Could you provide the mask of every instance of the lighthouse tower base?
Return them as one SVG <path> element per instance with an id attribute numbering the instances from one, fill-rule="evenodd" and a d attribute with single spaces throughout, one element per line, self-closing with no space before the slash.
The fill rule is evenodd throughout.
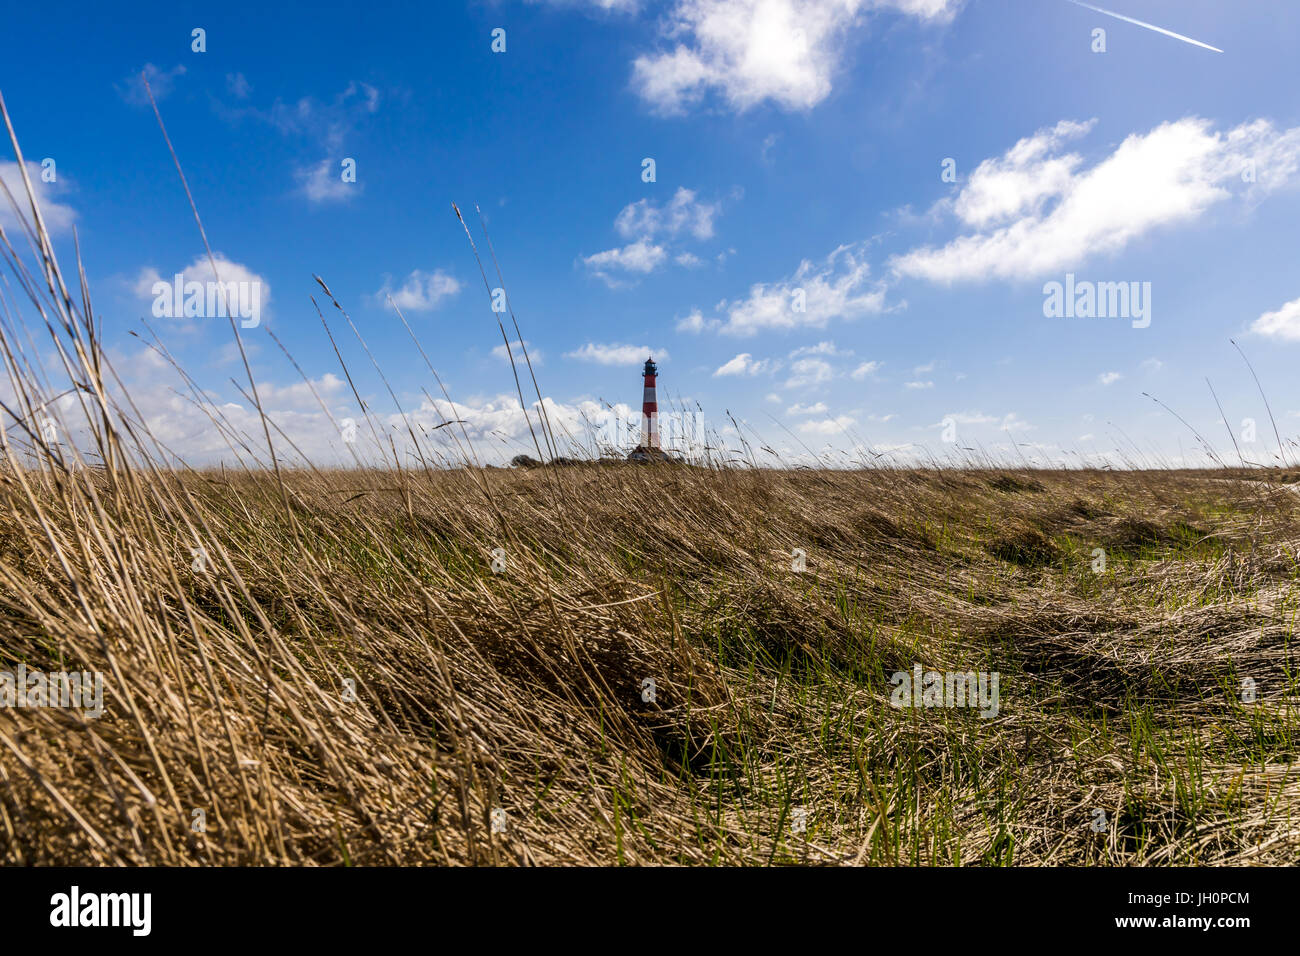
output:
<path id="1" fill-rule="evenodd" d="M 656 447 L 648 447 L 639 445 L 627 455 L 627 461 L 638 463 L 671 462 L 678 461 L 675 457 Z"/>

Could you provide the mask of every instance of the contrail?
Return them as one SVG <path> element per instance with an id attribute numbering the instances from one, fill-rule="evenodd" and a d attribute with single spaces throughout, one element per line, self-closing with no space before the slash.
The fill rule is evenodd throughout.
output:
<path id="1" fill-rule="evenodd" d="M 1154 25 L 1136 19 L 1075 0 L 1069 0 L 1071 3 L 1114 18 L 1152 30 L 1157 32 L 1218 53 L 1223 53 L 1223 50 L 1194 39 Z"/>

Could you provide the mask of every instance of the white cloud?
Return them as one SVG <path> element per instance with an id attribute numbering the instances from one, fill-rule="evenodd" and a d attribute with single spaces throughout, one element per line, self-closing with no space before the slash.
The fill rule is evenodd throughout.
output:
<path id="1" fill-rule="evenodd" d="M 342 90 L 327 100 L 305 96 L 289 102 L 277 99 L 266 109 L 249 104 L 250 85 L 241 73 L 226 75 L 227 88 L 235 103 L 214 102 L 215 111 L 224 120 L 232 124 L 248 119 L 265 124 L 285 136 L 305 139 L 315 144 L 323 157 L 319 162 L 298 165 L 291 171 L 299 192 L 315 203 L 346 201 L 364 188 L 364 175 L 355 182 L 343 182 L 343 160 L 357 158 L 350 145 L 358 128 L 378 112 L 382 98 L 379 90 L 368 83 L 352 81 Z"/>
<path id="2" fill-rule="evenodd" d="M 714 219 L 721 209 L 720 203 L 699 202 L 693 190 L 680 186 L 670 200 L 663 206 L 650 199 L 642 199 L 625 206 L 616 217 L 614 226 L 619 235 L 633 242 L 581 258 L 586 268 L 612 288 L 619 288 L 630 284 L 625 277 L 650 274 L 670 259 L 684 268 L 698 268 L 705 263 L 699 256 L 684 250 L 672 251 L 672 241 L 684 235 L 701 240 L 713 237 Z M 696 331 L 690 328 L 689 319 L 679 323 L 679 328 Z"/>
<path id="3" fill-rule="evenodd" d="M 301 166 L 295 169 L 294 176 L 299 185 L 299 190 L 306 198 L 315 203 L 346 201 L 354 197 L 360 189 L 360 184 L 356 182 L 345 182 L 342 178 L 343 167 L 333 159 L 328 158 L 313 166 Z"/>
<path id="4" fill-rule="evenodd" d="M 951 419 L 954 423 L 961 425 L 990 425 L 998 422 L 998 418 L 976 411 L 951 412 L 943 417 L 947 419 Z M 941 427 L 944 422 L 941 422 L 931 427 Z"/>
<path id="5" fill-rule="evenodd" d="M 1015 411 L 1009 412 L 1001 418 L 978 411 L 967 411 L 947 413 L 941 421 L 930 427 L 937 428 L 943 427 L 948 419 L 958 425 L 969 426 L 994 426 L 999 430 L 1014 432 L 1032 430 L 1036 427 L 1022 420 Z"/>
<path id="6" fill-rule="evenodd" d="M 773 372 L 780 366 L 767 359 L 754 360 L 750 353 L 740 353 L 720 367 L 713 373 L 714 377 L 721 377 L 743 375 L 751 376 L 767 372 Z"/>
<path id="7" fill-rule="evenodd" d="M 433 311 L 443 300 L 459 293 L 461 285 L 457 279 L 439 269 L 430 274 L 417 269 L 410 273 L 399 288 L 393 289 L 391 277 L 386 275 L 381 289 L 375 293 L 376 303 L 387 306 L 390 295 L 395 305 L 404 313 Z"/>
<path id="8" fill-rule="evenodd" d="M 1256 334 L 1291 341 L 1300 340 L 1300 297 L 1285 304 L 1277 310 L 1261 314 L 1250 326 L 1250 331 Z"/>
<path id="9" fill-rule="evenodd" d="M 543 353 L 526 340 L 522 342 L 515 340 L 510 343 L 510 353 L 505 344 L 495 345 L 491 351 L 493 357 L 503 362 L 509 362 L 511 351 L 517 364 L 524 364 L 524 351 L 527 350 L 527 361 L 533 366 L 541 366 L 543 362 Z"/>
<path id="10" fill-rule="evenodd" d="M 881 443 L 872 444 L 868 449 L 878 457 L 883 457 L 888 456 L 892 457 L 912 452 L 918 448 L 917 444 L 910 442 L 893 444 Z M 915 454 L 907 456 L 914 459 Z"/>
<path id="11" fill-rule="evenodd" d="M 806 421 L 798 425 L 798 430 L 804 433 L 830 436 L 841 435 L 848 428 L 855 424 L 855 419 L 846 415 L 815 421 Z"/>
<path id="12" fill-rule="evenodd" d="M 828 410 L 828 406 L 824 403 L 819 401 L 811 405 L 795 404 L 788 408 L 786 414 L 791 416 L 802 415 L 825 414 Z"/>
<path id="13" fill-rule="evenodd" d="M 675 42 L 672 49 L 637 57 L 633 65 L 633 85 L 639 95 L 661 113 L 678 113 L 701 100 L 710 91 L 717 91 L 732 109 L 743 112 L 769 99 L 785 109 L 810 109 L 829 95 L 849 34 L 863 21 L 865 12 L 874 7 L 890 7 L 925 20 L 940 20 L 950 16 L 957 6 L 956 0 L 737 0 L 677 0 L 667 17 L 665 34 Z"/>
<path id="14" fill-rule="evenodd" d="M 1164 366 L 1164 362 L 1157 358 L 1153 357 L 1144 360 L 1140 363 L 1140 367 L 1145 371 L 1152 372 L 1160 371 Z"/>
<path id="15" fill-rule="evenodd" d="M 490 398 L 471 401 L 424 400 L 409 417 L 417 434 L 432 444 L 441 444 L 453 461 L 461 458 L 454 439 L 460 438 L 460 429 L 465 428 L 478 454 L 487 461 L 502 461 L 522 452 L 535 457 L 537 453 L 518 397 L 508 392 Z M 546 416 L 562 443 L 566 435 L 579 438 L 590 433 L 588 423 L 602 421 L 606 410 L 598 402 L 586 401 L 575 404 L 559 403 L 548 396 L 545 400 Z M 382 425 L 396 436 L 405 431 L 405 425 L 400 415 L 392 414 L 382 420 Z M 539 427 L 540 411 L 535 400 L 529 403 L 529 413 L 534 430 Z M 620 404 L 615 410 L 625 419 L 630 417 L 630 410 Z M 450 420 L 458 423 L 434 431 L 434 427 Z"/>
<path id="16" fill-rule="evenodd" d="M 814 345 L 798 347 L 790 353 L 790 358 L 796 358 L 807 355 L 841 356 L 845 357 L 854 355 L 852 350 L 840 350 L 833 341 L 822 341 Z"/>
<path id="17" fill-rule="evenodd" d="M 1214 131 L 1209 120 L 1190 116 L 1126 138 L 1109 156 L 1085 170 L 1078 156 L 1057 154 L 1063 142 L 1086 131 L 1091 124 L 1062 123 L 1019 142 L 1000 159 L 983 162 L 951 206 L 961 220 L 978 230 L 938 248 L 920 247 L 890 261 L 897 274 L 941 282 L 1031 278 L 1078 267 L 1090 256 L 1116 253 L 1137 238 L 1161 227 L 1197 219 L 1210 207 L 1231 197 L 1233 187 L 1248 195 L 1262 195 L 1293 180 L 1300 165 L 1300 127 L 1279 131 L 1267 120 L 1256 120 L 1223 132 Z M 1254 170 L 1255 183 L 1242 181 L 1247 168 Z"/>
<path id="18" fill-rule="evenodd" d="M 950 19 L 956 12 L 960 5 L 960 0 L 881 0 L 877 5 L 883 7 L 892 7 L 902 12 L 927 20 L 936 20 L 940 21 Z"/>
<path id="19" fill-rule="evenodd" d="M 878 371 L 883 363 L 876 361 L 868 361 L 860 364 L 850 373 L 851 377 L 856 380 L 862 380 Z"/>
<path id="20" fill-rule="evenodd" d="M 861 249 L 840 245 L 820 266 L 804 259 L 792 277 L 773 283 L 757 283 L 751 286 L 748 297 L 742 300 L 719 303 L 718 310 L 726 313 L 726 321 L 719 327 L 721 332 L 741 337 L 750 336 L 763 329 L 821 328 L 834 319 L 850 320 L 884 310 L 884 284 L 870 281 L 869 265 L 860 259 Z"/>
<path id="21" fill-rule="evenodd" d="M 265 321 L 270 315 L 271 289 L 269 282 L 245 264 L 233 261 L 220 252 L 215 252 L 211 262 L 206 254 L 200 254 L 188 265 L 179 270 L 172 270 L 163 275 L 154 267 L 142 268 L 133 285 L 133 291 L 141 301 L 150 303 L 150 313 L 156 297 L 153 291 L 155 283 L 162 282 L 173 288 L 176 274 L 181 274 L 182 289 L 190 282 L 205 283 L 203 311 L 207 310 L 206 284 L 218 281 L 224 284 L 241 283 L 243 291 L 238 294 L 241 301 L 215 293 L 214 304 L 220 304 L 220 310 L 240 311 L 240 305 L 247 304 L 249 313 L 255 308 L 259 321 Z M 242 302 L 245 292 L 255 297 L 257 302 Z M 173 319 L 185 320 L 183 315 L 169 315 Z M 217 272 L 213 272 L 212 261 L 215 261 Z"/>
<path id="22" fill-rule="evenodd" d="M 285 386 L 279 386 L 269 382 L 258 382 L 258 398 L 265 408 L 283 407 L 292 408 L 319 408 L 317 397 L 328 407 L 340 396 L 347 394 L 346 381 L 327 371 L 320 377 L 309 382 L 301 381 Z"/>
<path id="23" fill-rule="evenodd" d="M 680 186 L 666 205 L 660 206 L 649 199 L 641 199 L 624 207 L 615 219 L 615 229 L 626 239 L 650 239 L 656 236 L 676 237 L 685 232 L 700 240 L 711 238 L 714 233 L 713 219 L 720 211 L 721 205 L 698 202 L 694 191 Z"/>
<path id="24" fill-rule="evenodd" d="M 142 70 L 136 71 L 124 78 L 116 87 L 118 93 L 127 102 L 136 106 L 149 106 L 149 90 L 156 102 L 160 102 L 168 96 L 172 90 L 176 78 L 186 73 L 186 66 L 178 64 L 170 70 L 161 70 L 152 63 L 146 63 Z M 148 91 L 141 77 L 142 72 L 148 85 Z"/>
<path id="25" fill-rule="evenodd" d="M 645 239 L 641 239 L 622 247 L 611 249 L 585 257 L 582 261 L 592 272 L 612 285 L 618 284 L 610 273 L 615 272 L 649 274 L 666 260 L 667 254 L 664 248 Z"/>
<path id="26" fill-rule="evenodd" d="M 486 463 L 504 463 L 519 452 L 537 456 L 518 396 L 508 393 L 467 401 L 427 400 L 408 412 L 405 422 L 401 414 L 376 412 L 368 424 L 341 378 L 328 372 L 312 382 L 331 414 L 322 411 L 304 381 L 285 385 L 259 380 L 259 397 L 267 415 L 313 463 L 351 465 L 357 455 L 364 461 L 378 461 L 391 454 L 386 441 L 391 437 L 400 455 L 411 453 L 406 421 L 414 430 L 426 455 L 431 451 L 453 462 L 464 460 L 456 441 L 463 441 L 462 428 L 467 432 L 477 455 Z M 146 353 L 116 365 L 151 432 L 171 450 L 193 464 L 236 461 L 225 432 L 212 422 L 207 411 L 182 397 L 188 391 L 164 362 Z M 547 397 L 546 414 L 564 446 L 569 435 L 581 443 L 605 417 L 608 411 L 597 402 L 561 403 Z M 266 454 L 260 420 L 255 409 L 241 395 L 228 402 L 212 393 L 221 421 L 265 460 Z M 273 430 L 278 454 L 296 462 L 297 456 L 278 431 Z M 348 418 L 355 425 L 355 443 L 344 443 L 341 430 Z M 636 420 L 633 411 L 620 403 L 613 411 L 624 420 Z M 535 429 L 539 420 L 536 401 L 528 406 Z M 377 447 L 371 432 L 372 424 L 384 447 Z M 452 420 L 457 424 L 437 428 Z"/>
<path id="27" fill-rule="evenodd" d="M 639 8 L 640 0 L 530 0 L 530 2 L 543 2 L 552 6 L 561 8 L 589 6 L 603 12 L 627 13 L 636 12 Z"/>
<path id="28" fill-rule="evenodd" d="M 381 98 L 379 90 L 368 84 L 353 81 L 330 101 L 325 102 L 310 96 L 303 97 L 292 103 L 286 103 L 277 99 L 267 111 L 248 109 L 237 111 L 234 115 L 248 114 L 268 123 L 284 135 L 311 137 L 323 145 L 333 154 L 340 153 L 345 142 L 360 123 L 378 111 Z"/>
<path id="29" fill-rule="evenodd" d="M 564 354 L 566 358 L 610 366 L 621 366 L 642 365 L 647 358 L 653 357 L 658 364 L 668 360 L 669 356 L 666 350 L 653 348 L 644 345 L 602 344 L 588 342 L 580 348 Z"/>
<path id="30" fill-rule="evenodd" d="M 56 163 L 53 168 L 56 179 L 52 184 L 42 181 L 43 168 L 40 162 L 28 159 L 24 165 L 43 219 L 51 236 L 69 232 L 76 218 L 76 212 L 69 206 L 55 202 L 53 197 L 67 189 Z M 23 183 L 21 170 L 16 162 L 0 161 L 0 178 L 17 205 L 23 218 L 30 222 L 32 217 L 26 189 Z M 20 231 L 7 197 L 0 195 L 0 225 L 11 231 Z M 16 242 L 16 236 L 9 241 Z"/>
<path id="31" fill-rule="evenodd" d="M 783 386 L 788 389 L 801 388 L 822 384 L 831 380 L 833 376 L 832 367 L 824 360 L 817 358 L 802 358 L 793 362 L 791 366 L 792 375 Z"/>
<path id="32" fill-rule="evenodd" d="M 968 226 L 982 228 L 1028 213 L 1038 213 L 1045 201 L 1066 191 L 1082 158 L 1076 154 L 1053 156 L 1065 141 L 1086 135 L 1096 123 L 1094 119 L 1086 122 L 1061 121 L 1053 128 L 1040 130 L 1030 137 L 1020 140 L 1003 157 L 984 160 L 975 170 L 953 204 L 954 213 Z"/>
<path id="33" fill-rule="evenodd" d="M 1028 423 L 1019 417 L 1017 413 L 1012 412 L 1005 415 L 999 426 L 1001 430 L 1010 432 L 1027 431 L 1033 430 L 1037 427 Z"/>
<path id="34" fill-rule="evenodd" d="M 912 390 L 919 390 L 932 388 L 934 384 L 933 381 L 927 380 L 917 380 L 913 381 L 905 382 L 905 388 Z"/>
<path id="35" fill-rule="evenodd" d="M 134 418 L 136 408 L 151 434 L 167 449 L 194 465 L 237 460 L 231 444 L 249 461 L 249 455 L 240 442 L 256 450 L 264 462 L 267 456 L 260 418 L 251 403 L 237 393 L 227 402 L 216 392 L 204 393 L 213 405 L 196 405 L 189 397 L 189 389 L 169 363 L 150 347 L 129 356 L 111 355 L 112 365 L 127 387 L 132 403 L 123 402 L 117 389 L 112 389 L 118 405 Z M 337 443 L 338 430 L 320 408 L 312 388 L 330 410 L 341 412 L 340 398 L 351 395 L 341 377 L 327 372 L 307 383 L 300 379 L 284 385 L 263 377 L 258 380 L 258 397 L 266 413 L 315 463 L 343 463 L 338 448 L 331 450 L 331 440 Z M 289 459 L 297 456 L 280 435 L 274 432 L 277 453 Z M 247 392 L 248 385 L 241 375 L 241 384 Z"/>
<path id="36" fill-rule="evenodd" d="M 704 331 L 717 329 L 722 323 L 716 319 L 705 319 L 699 309 L 694 309 L 685 317 L 677 321 L 675 328 L 679 331 L 688 332 L 697 334 Z"/>
<path id="37" fill-rule="evenodd" d="M 1101 385 L 1107 386 L 1121 379 L 1122 375 L 1116 371 L 1103 372 L 1098 376 L 1098 380 Z"/>

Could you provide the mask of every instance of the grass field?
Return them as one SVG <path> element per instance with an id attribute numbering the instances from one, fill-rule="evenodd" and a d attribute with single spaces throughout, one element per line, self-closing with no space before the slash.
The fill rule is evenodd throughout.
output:
<path id="1" fill-rule="evenodd" d="M 98 721 L 64 709 L 0 710 L 0 843 L 4 863 L 571 863 L 1160 864 L 1295 863 L 1300 839 L 1294 640 L 1299 527 L 1293 490 L 1250 473 L 710 470 L 680 466 L 593 466 L 558 469 L 291 473 L 275 479 L 205 473 L 6 472 L 0 535 L 5 666 L 105 671 L 106 712 Z M 922 668 L 999 674 L 998 712 L 891 705 L 891 674 Z M 195 572 L 196 540 L 211 560 Z"/>
<path id="2" fill-rule="evenodd" d="M 207 471 L 176 467 L 114 376 L 87 286 L 61 272 L 28 185 L 30 270 L 2 233 L 0 251 L 8 267 L 0 341 L 7 377 L 0 483 L 0 673 L 103 675 L 102 709 L 9 703 L 0 680 L 0 864 L 560 864 L 1181 865 L 1296 863 L 1300 838 L 1294 633 L 1300 521 L 1289 469 L 1038 471 L 987 467 L 767 469 L 736 465 L 594 463 L 520 470 L 430 465 L 324 470 L 278 464 L 290 440 L 261 414 L 263 465 Z M 919 673 L 972 675 L 997 694 L 977 707 L 902 706 L 901 679 Z M 69 395 L 79 440 L 59 443 L 40 420 Z M 539 420 L 551 456 L 562 446 Z M 262 413 L 249 372 L 249 405 Z"/>

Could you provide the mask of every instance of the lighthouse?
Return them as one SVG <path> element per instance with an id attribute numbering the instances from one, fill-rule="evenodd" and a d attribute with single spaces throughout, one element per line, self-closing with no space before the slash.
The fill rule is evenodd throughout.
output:
<path id="1" fill-rule="evenodd" d="M 660 448 L 656 392 L 656 381 L 657 367 L 652 358 L 647 358 L 643 372 L 644 385 L 640 448 L 647 451 Z"/>
<path id="2" fill-rule="evenodd" d="M 629 461 L 644 464 L 649 463 L 675 461 L 673 457 L 663 451 L 660 444 L 660 439 L 656 390 L 657 367 L 652 358 L 647 358 L 643 371 L 644 384 L 640 443 L 626 456 Z"/>

